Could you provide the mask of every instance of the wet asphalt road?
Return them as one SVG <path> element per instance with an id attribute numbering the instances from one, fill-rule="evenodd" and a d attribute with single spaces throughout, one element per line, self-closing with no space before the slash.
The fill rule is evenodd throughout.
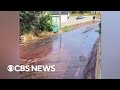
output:
<path id="1" fill-rule="evenodd" d="M 68 32 L 55 36 L 51 38 L 45 42 L 41 43 L 38 42 L 36 43 L 20 49 L 21 62 L 22 64 L 37 65 L 55 65 L 55 72 L 24 72 L 21 74 L 22 78 L 41 79 L 83 79 L 84 77 L 84 70 L 88 62 L 88 58 L 90 57 L 90 53 L 94 44 L 96 41 L 98 37 L 99 33 L 95 31 L 99 29 L 98 26 L 98 24 L 95 24 L 90 26 L 81 28 Z"/>

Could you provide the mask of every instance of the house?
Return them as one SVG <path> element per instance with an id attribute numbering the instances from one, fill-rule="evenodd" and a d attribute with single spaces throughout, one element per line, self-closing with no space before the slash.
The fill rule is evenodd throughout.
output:
<path id="1" fill-rule="evenodd" d="M 61 23 L 67 22 L 69 19 L 69 11 L 50 11 L 52 16 L 53 23 L 57 23 L 59 26 L 60 22 L 61 21 Z M 61 17 L 61 20 L 60 19 Z"/>

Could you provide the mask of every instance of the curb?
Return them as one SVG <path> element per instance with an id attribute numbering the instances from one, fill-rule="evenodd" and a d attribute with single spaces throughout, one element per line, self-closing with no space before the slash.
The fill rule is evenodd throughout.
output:
<path id="1" fill-rule="evenodd" d="M 101 36 L 99 36 L 98 46 L 97 57 L 96 65 L 95 74 L 95 79 L 101 79 L 101 52 L 100 47 L 101 49 Z"/>

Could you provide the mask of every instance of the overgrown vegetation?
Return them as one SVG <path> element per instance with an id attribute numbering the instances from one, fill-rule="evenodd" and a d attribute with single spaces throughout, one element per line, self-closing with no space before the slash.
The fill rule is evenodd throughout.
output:
<path id="1" fill-rule="evenodd" d="M 52 30 L 52 17 L 50 16 L 50 12 L 48 11 L 20 11 L 20 42 L 26 42 L 33 41 L 39 38 L 43 38 L 43 36 L 44 32 L 47 32 Z"/>
<path id="2" fill-rule="evenodd" d="M 49 12 L 45 11 L 20 11 L 20 23 L 21 35 L 28 33 L 31 33 L 37 36 L 38 36 L 38 33 L 44 31 L 50 31 L 52 27 L 52 20 Z"/>

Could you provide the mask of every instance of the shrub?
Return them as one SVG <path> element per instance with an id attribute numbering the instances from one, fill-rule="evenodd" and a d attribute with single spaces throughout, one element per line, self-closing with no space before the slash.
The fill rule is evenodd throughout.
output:
<path id="1" fill-rule="evenodd" d="M 40 28 L 40 30 L 43 31 L 51 31 L 52 29 L 52 16 L 51 18 L 50 14 L 46 15 L 43 15 L 40 19 L 40 24 L 39 22 Z"/>
<path id="2" fill-rule="evenodd" d="M 20 11 L 20 23 L 21 35 L 27 33 L 31 33 L 37 36 L 40 31 L 50 31 L 52 28 L 52 18 L 51 18 L 49 13 L 45 13 L 48 11 Z"/>
<path id="3" fill-rule="evenodd" d="M 20 24 L 21 34 L 28 33 L 32 31 L 35 27 L 35 26 L 34 23 L 35 25 L 35 20 L 36 18 L 34 14 L 34 12 L 30 11 L 21 11 L 20 14 Z"/>

